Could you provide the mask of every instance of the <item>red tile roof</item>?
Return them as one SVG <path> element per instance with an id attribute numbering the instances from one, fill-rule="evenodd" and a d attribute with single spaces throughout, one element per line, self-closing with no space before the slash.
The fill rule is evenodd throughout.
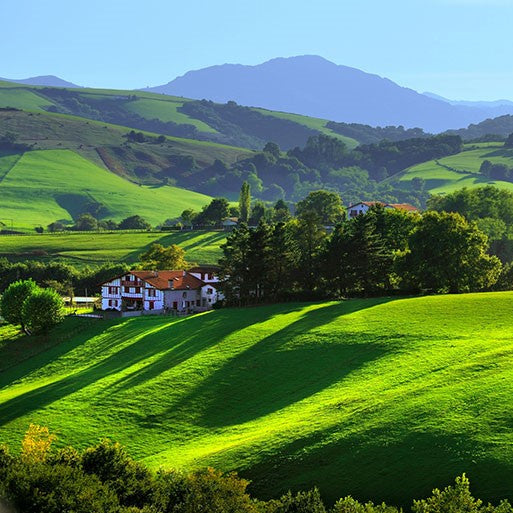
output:
<path id="1" fill-rule="evenodd" d="M 409 211 L 418 211 L 420 210 L 416 207 L 412 205 L 405 203 L 401 203 L 399 204 L 387 204 L 390 206 L 394 207 L 395 209 Z"/>
<path id="2" fill-rule="evenodd" d="M 203 281 L 185 271 L 179 270 L 160 270 L 158 271 L 144 270 L 138 271 L 130 271 L 131 274 L 160 290 L 166 290 L 170 289 L 177 290 L 198 289 L 205 285 Z M 169 284 L 171 280 L 173 284 L 171 288 Z"/>

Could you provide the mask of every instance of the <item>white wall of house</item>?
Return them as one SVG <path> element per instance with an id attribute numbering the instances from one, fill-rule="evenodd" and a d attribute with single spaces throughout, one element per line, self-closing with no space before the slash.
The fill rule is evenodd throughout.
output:
<path id="1" fill-rule="evenodd" d="M 197 305 L 197 301 L 201 300 L 200 290 L 166 290 L 164 293 L 164 306 L 170 309 L 180 311 L 185 311 L 189 309 L 194 309 Z"/>
<path id="2" fill-rule="evenodd" d="M 347 214 L 349 219 L 353 218 L 361 214 L 366 214 L 370 207 L 367 205 L 362 203 L 358 203 L 358 204 L 352 206 L 348 209 Z"/>
<path id="3" fill-rule="evenodd" d="M 102 286 L 102 310 L 112 309 L 121 310 L 121 279 L 117 278 L 103 285 Z"/>
<path id="4" fill-rule="evenodd" d="M 207 284 L 201 288 L 201 308 L 212 308 L 212 305 L 217 302 L 219 294 L 217 290 L 212 284 Z"/>
<path id="5" fill-rule="evenodd" d="M 164 308 L 164 292 L 146 283 L 146 286 L 144 290 L 144 310 L 160 310 Z"/>

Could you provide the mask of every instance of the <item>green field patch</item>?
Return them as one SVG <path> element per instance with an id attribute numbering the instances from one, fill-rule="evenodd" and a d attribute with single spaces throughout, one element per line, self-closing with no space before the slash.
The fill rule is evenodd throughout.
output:
<path id="1" fill-rule="evenodd" d="M 152 317 L 93 322 L 79 326 L 72 319 L 54 333 L 60 342 L 40 347 L 40 340 L 21 337 L 0 346 L 0 439 L 16 448 L 29 422 L 46 425 L 60 436 L 59 445 L 87 446 L 105 435 L 124 443 L 130 452 L 153 467 L 192 469 L 212 465 L 224 470 L 235 470 L 252 480 L 251 489 L 257 496 L 270 497 L 288 490 L 318 486 L 329 501 L 344 495 L 405 505 L 464 472 L 470 476 L 475 494 L 488 501 L 509 496 L 513 463 L 512 403 L 513 389 L 512 292 L 403 298 L 388 298 L 319 303 L 294 303 L 242 309 L 224 309 L 186 318 Z M 12 331 L 0 331 L 0 339 L 14 337 Z M 24 351 L 13 351 L 18 342 Z"/>
<path id="2" fill-rule="evenodd" d="M 29 151 L 23 155 L 0 183 L 0 190 L 3 200 L 0 210 L 0 218 L 11 218 L 15 220 L 15 226 L 25 227 L 44 226 L 57 220 L 71 223 L 77 211 L 70 198 L 81 198 L 78 208 L 82 208 L 87 202 L 101 206 L 99 218 L 111 218 L 118 221 L 133 214 L 140 214 L 151 223 L 156 224 L 170 217 L 176 217 L 186 208 L 198 209 L 209 201 L 209 196 L 170 186 L 155 187 L 139 186 L 127 181 L 96 165 L 70 150 Z M 3 165 L 2 160 L 9 157 L 0 157 L 0 170 Z"/>
<path id="3" fill-rule="evenodd" d="M 218 231 L 184 231 L 171 233 L 161 232 L 131 232 L 127 233 L 119 232 L 66 233 L 14 236 L 3 237 L 0 241 L 0 257 L 4 256 L 14 261 L 32 259 L 46 261 L 60 261 L 78 266 L 91 265 L 100 265 L 105 263 L 122 262 L 130 264 L 138 262 L 140 254 L 147 250 L 154 242 L 167 246 L 174 244 L 180 245 L 186 252 L 186 257 L 190 262 L 215 264 L 222 254 L 220 246 L 226 239 L 226 232 Z"/>
<path id="4" fill-rule="evenodd" d="M 29 90 L 26 90 L 22 88 L 13 88 L 11 83 L 11 88 L 5 87 L 0 87 L 0 107 L 10 107 L 20 109 L 35 111 L 44 111 L 46 107 L 53 105 L 53 102 Z"/>
<path id="5" fill-rule="evenodd" d="M 157 99 L 145 98 L 127 102 L 123 105 L 125 109 L 147 119 L 159 119 L 164 122 L 170 121 L 179 124 L 187 124 L 195 126 L 199 131 L 211 133 L 217 133 L 217 131 L 202 121 L 190 117 L 178 111 L 177 108 L 183 105 L 184 101 L 163 100 Z"/>
<path id="6" fill-rule="evenodd" d="M 352 138 L 341 135 L 327 127 L 326 126 L 327 120 L 305 116 L 298 114 L 288 113 L 276 111 L 272 111 L 261 108 L 254 108 L 252 109 L 262 114 L 288 120 L 300 124 L 329 136 L 342 140 L 350 149 L 357 147 L 360 143 Z"/>

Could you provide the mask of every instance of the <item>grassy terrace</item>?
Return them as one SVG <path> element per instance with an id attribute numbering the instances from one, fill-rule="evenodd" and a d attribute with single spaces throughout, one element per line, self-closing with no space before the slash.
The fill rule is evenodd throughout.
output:
<path id="1" fill-rule="evenodd" d="M 159 243 L 166 246 L 176 243 L 186 250 L 187 259 L 192 262 L 203 263 L 216 263 L 221 254 L 220 245 L 225 241 L 226 233 L 221 231 L 185 231 L 172 233 L 166 232 L 119 232 L 65 233 L 0 237 L 0 257 L 4 256 L 14 261 L 19 260 L 60 261 L 72 264 L 79 267 L 85 265 L 99 265 L 109 262 L 120 262 L 133 263 L 138 261 L 139 254 L 147 250 L 152 243 Z"/>
<path id="2" fill-rule="evenodd" d="M 433 486 L 442 486 L 464 471 L 470 476 L 475 494 L 486 499 L 512 496 L 513 442 L 511 405 L 513 400 L 513 318 L 511 311 L 513 292 L 397 299 L 376 299 L 312 304 L 300 303 L 215 311 L 183 319 L 161 317 L 93 322 L 70 318 L 47 339 L 18 338 L 11 328 L 0 328 L 0 420 L 0 440 L 16 445 L 30 421 L 48 426 L 60 435 L 60 444 L 84 446 L 105 435 L 121 441 L 137 457 L 155 467 L 195 468 L 211 465 L 227 470 L 234 469 L 253 480 L 252 490 L 261 496 L 318 485 L 329 500 L 349 493 L 357 498 L 408 504 L 412 497 L 426 496 Z"/>

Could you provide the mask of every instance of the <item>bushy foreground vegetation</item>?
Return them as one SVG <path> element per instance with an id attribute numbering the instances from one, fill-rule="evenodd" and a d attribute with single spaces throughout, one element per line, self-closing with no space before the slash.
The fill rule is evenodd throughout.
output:
<path id="1" fill-rule="evenodd" d="M 121 445 L 105 440 L 98 444 L 79 451 L 70 446 L 53 452 L 52 445 L 56 437 L 43 427 L 31 424 L 22 442 L 21 453 L 12 456 L 6 447 L 0 447 L 0 506 L 7 512 L 14 510 L 24 513 L 60 513 L 64 511 L 84 513 L 191 513 L 200 511 L 206 513 L 397 513 L 400 509 L 384 504 L 362 503 L 349 496 L 339 499 L 331 508 L 325 505 L 317 488 L 295 493 L 290 492 L 276 499 L 265 501 L 252 498 L 247 491 L 248 482 L 233 473 L 225 474 L 210 468 L 190 473 L 160 470 L 156 473 L 132 459 Z M 442 491 L 435 489 L 429 498 L 414 501 L 411 509 L 412 513 L 436 513 L 440 511 L 464 511 L 468 513 L 512 513 L 513 507 L 505 500 L 497 506 L 487 505 L 471 496 L 469 480 L 464 475 L 457 478 L 454 486 L 448 486 Z"/>
<path id="2" fill-rule="evenodd" d="M 257 497 L 266 499 L 318 486 L 328 506 L 347 493 L 358 499 L 408 506 L 413 498 L 427 496 L 433 487 L 444 485 L 463 472 L 469 472 L 478 496 L 494 502 L 503 497 L 511 500 L 512 446 L 509 411 L 513 397 L 511 292 L 436 296 L 408 299 L 377 298 L 311 304 L 297 303 L 220 310 L 183 319 L 158 316 L 104 321 L 68 318 L 47 336 L 23 337 L 7 326 L 0 328 L 0 439 L 14 448 L 31 422 L 46 426 L 59 434 L 59 448 L 70 444 L 82 449 L 106 435 L 124 444 L 135 458 L 155 469 L 162 467 L 189 471 L 212 466 L 224 471 L 235 470 L 251 482 L 249 490 Z"/>

